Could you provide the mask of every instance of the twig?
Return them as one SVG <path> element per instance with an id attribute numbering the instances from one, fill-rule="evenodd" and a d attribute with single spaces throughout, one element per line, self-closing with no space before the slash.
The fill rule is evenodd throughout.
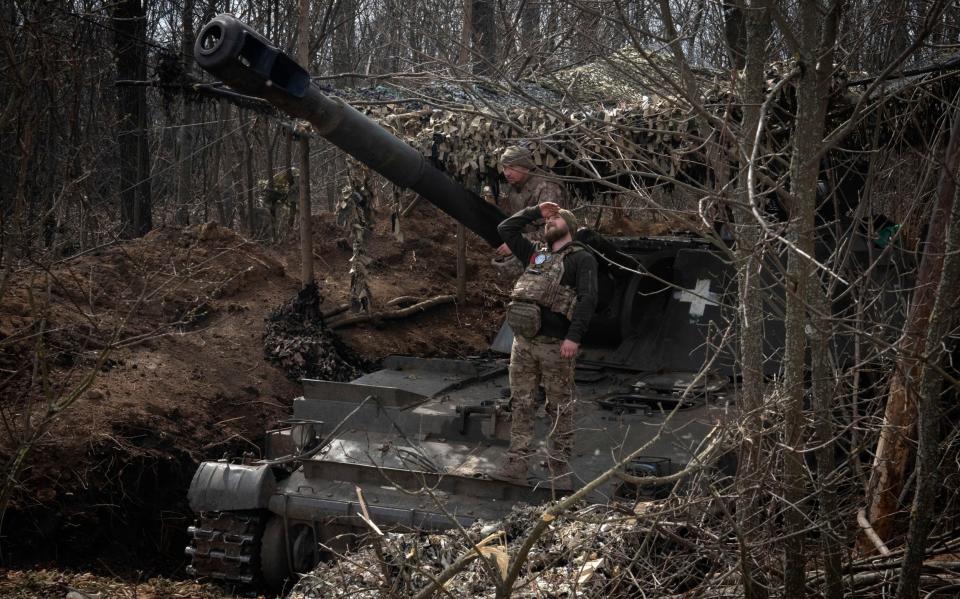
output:
<path id="1" fill-rule="evenodd" d="M 383 588 L 387 591 L 387 596 L 393 596 L 392 587 L 390 571 L 385 559 L 382 545 L 383 533 L 370 517 L 361 487 L 357 486 L 355 488 L 357 497 L 361 510 L 360 517 L 367 525 L 373 533 L 374 539 L 373 548 L 378 560 L 384 580 Z"/>
<path id="2" fill-rule="evenodd" d="M 866 536 L 883 556 L 889 556 L 891 553 L 883 541 L 875 531 L 866 516 L 866 512 L 865 508 L 860 508 L 857 513 L 857 521 Z"/>

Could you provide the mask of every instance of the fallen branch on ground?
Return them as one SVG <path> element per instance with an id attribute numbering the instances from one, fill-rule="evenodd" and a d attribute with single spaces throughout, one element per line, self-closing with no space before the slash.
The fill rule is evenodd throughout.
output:
<path id="1" fill-rule="evenodd" d="M 336 329 L 361 323 L 379 320 L 394 320 L 404 318 L 424 311 L 437 306 L 446 304 L 453 303 L 454 297 L 450 295 L 441 295 L 430 299 L 419 302 L 413 305 L 399 310 L 379 312 L 349 316 L 344 317 L 328 324 L 329 328 Z"/>

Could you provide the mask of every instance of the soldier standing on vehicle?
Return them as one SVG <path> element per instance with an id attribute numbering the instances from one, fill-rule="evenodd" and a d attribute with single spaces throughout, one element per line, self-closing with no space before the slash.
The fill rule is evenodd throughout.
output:
<path id="1" fill-rule="evenodd" d="M 535 165 L 532 153 L 528 148 L 522 145 L 515 145 L 507 148 L 501 156 L 500 163 L 505 177 L 509 185 L 504 206 L 509 213 L 514 213 L 526 207 L 548 202 L 556 204 L 562 208 L 566 207 L 565 195 L 561 186 L 556 182 L 548 179 Z"/>
<path id="2" fill-rule="evenodd" d="M 514 333 L 509 371 L 512 412 L 510 449 L 503 475 L 510 480 L 525 481 L 534 433 L 535 395 L 541 381 L 546 391 L 547 413 L 553 421 L 549 440 L 548 465 L 555 484 L 565 487 L 571 485 L 569 463 L 573 446 L 573 423 L 575 403 L 574 368 L 582 337 L 588 326 L 597 302 L 597 263 L 591 252 L 584 245 L 571 239 L 577 228 L 577 220 L 571 211 L 562 209 L 554 202 L 547 201 L 521 210 L 501 223 L 497 229 L 505 243 L 497 252 L 503 254 L 511 252 L 526 266 L 512 292 L 506 318 Z M 544 231 L 545 245 L 535 245 L 523 235 L 523 228 L 541 218 L 545 220 Z"/>

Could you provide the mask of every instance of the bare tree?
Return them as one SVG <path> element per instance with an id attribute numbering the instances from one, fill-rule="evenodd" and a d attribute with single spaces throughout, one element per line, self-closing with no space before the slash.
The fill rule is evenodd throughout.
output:
<path id="1" fill-rule="evenodd" d="M 118 89 L 118 152 L 120 164 L 120 212 L 122 225 L 121 232 L 124 237 L 135 237 L 143 235 L 152 227 L 149 140 L 148 136 L 149 122 L 144 88 L 131 87 Z M 113 17 L 115 32 L 117 75 L 119 79 L 141 80 L 146 79 L 146 17 L 141 0 L 126 0 L 114 6 Z"/>

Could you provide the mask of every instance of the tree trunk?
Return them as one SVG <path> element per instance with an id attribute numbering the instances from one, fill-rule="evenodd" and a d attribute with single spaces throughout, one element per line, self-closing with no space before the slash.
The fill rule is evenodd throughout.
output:
<path id="1" fill-rule="evenodd" d="M 911 440 L 917 417 L 917 393 L 923 368 L 919 356 L 923 356 L 930 327 L 930 320 L 936 298 L 936 286 L 941 277 L 944 259 L 944 242 L 950 207 L 957 189 L 955 175 L 960 159 L 960 119 L 955 116 L 938 184 L 937 197 L 928 221 L 929 226 L 917 277 L 916 286 L 902 336 L 885 409 L 884 420 L 867 489 L 867 519 L 881 540 L 888 541 L 893 535 L 905 474 L 910 460 Z M 862 535 L 858 545 L 864 553 L 873 553 L 873 544 Z"/>
<path id="2" fill-rule="evenodd" d="M 752 23 L 748 25 L 746 21 L 745 8 L 742 1 L 732 1 L 726 0 L 722 4 L 727 55 L 732 67 L 737 70 L 743 70 L 748 59 L 746 55 L 748 40 L 750 33 L 747 27 L 753 27 Z M 759 9 L 751 4 L 751 10 L 755 11 Z"/>
<path id="3" fill-rule="evenodd" d="M 808 299 L 811 309 L 810 346 L 811 368 L 811 392 L 813 407 L 817 449 L 816 454 L 820 523 L 820 543 L 823 553 L 826 599 L 843 599 L 844 595 L 841 567 L 842 557 L 839 539 L 843 534 L 842 522 L 838 519 L 838 508 L 835 471 L 836 467 L 833 418 L 836 408 L 833 403 L 838 385 L 832 365 L 830 341 L 833 336 L 830 302 L 818 278 L 813 276 L 808 289 Z"/>
<path id="4" fill-rule="evenodd" d="M 458 56 L 458 65 L 468 65 L 471 60 L 471 42 L 473 34 L 473 4 L 474 0 L 463 0 L 462 4 L 463 8 L 462 26 L 460 40 L 460 44 Z"/>
<path id="5" fill-rule="evenodd" d="M 737 255 L 741 268 L 737 275 L 740 301 L 739 321 L 742 383 L 739 400 L 741 411 L 740 421 L 745 435 L 738 457 L 737 485 L 738 495 L 736 510 L 738 534 L 740 541 L 740 569 L 744 584 L 744 599 L 764 599 L 767 595 L 763 580 L 758 580 L 759 570 L 751 557 L 750 542 L 754 536 L 758 537 L 763 523 L 763 515 L 760 509 L 760 487 L 765 453 L 762 445 L 764 393 L 763 368 L 763 332 L 764 314 L 761 281 L 762 262 L 757 246 L 761 234 L 760 226 L 747 211 L 738 210 L 734 213 L 737 225 Z M 740 81 L 740 93 L 743 100 L 743 112 L 740 142 L 746 157 L 752 156 L 755 134 L 760 120 L 760 107 L 764 98 L 764 75 L 766 60 L 766 45 L 771 33 L 769 12 L 755 8 L 751 11 L 744 76 Z M 745 160 L 738 179 L 736 198 L 741 205 L 749 205 L 749 182 Z"/>
<path id="6" fill-rule="evenodd" d="M 119 87 L 117 91 L 118 111 L 117 141 L 119 150 L 121 236 L 127 238 L 141 236 L 152 228 L 151 209 L 150 170 L 147 107 L 144 87 Z M 145 12 L 140 0 L 124 0 L 113 7 L 113 28 L 115 33 L 117 79 L 146 80 L 146 31 Z"/>
<path id="7" fill-rule="evenodd" d="M 214 180 L 213 192 L 218 221 L 221 226 L 229 227 L 233 224 L 228 222 L 226 208 L 226 191 L 222 183 L 224 176 L 222 172 L 223 156 L 223 140 L 227 133 L 226 123 L 229 118 L 230 105 L 224 98 L 218 101 L 218 117 L 219 122 L 217 128 L 216 139 L 213 150 L 214 162 L 213 172 Z"/>
<path id="8" fill-rule="evenodd" d="M 332 59 L 334 72 L 338 74 L 355 71 L 357 0 L 339 0 L 334 20 L 335 28 L 333 32 Z M 351 87 L 356 84 L 354 77 L 339 79 L 341 85 Z"/>
<path id="9" fill-rule="evenodd" d="M 473 0 L 472 13 L 472 24 L 474 73 L 487 76 L 493 76 L 497 70 L 497 32 L 495 18 L 495 3 L 491 0 Z"/>
<path id="10" fill-rule="evenodd" d="M 520 22 L 520 42 L 522 51 L 526 55 L 531 54 L 538 46 L 540 42 L 540 0 L 524 0 L 521 7 Z"/>
<path id="11" fill-rule="evenodd" d="M 314 279 L 312 243 L 312 226 L 310 192 L 310 150 L 309 139 L 307 135 L 301 135 L 299 143 L 300 153 L 299 209 L 300 221 L 301 269 L 301 287 L 307 287 L 313 284 Z M 300 0 L 299 5 L 300 15 L 298 37 L 298 58 L 301 65 L 308 70 L 310 66 L 309 37 L 309 0 Z"/>
<path id="12" fill-rule="evenodd" d="M 257 228 L 256 210 L 254 190 L 255 181 L 253 159 L 253 137 L 252 133 L 253 123 L 253 117 L 251 116 L 249 121 L 243 125 L 242 130 L 244 145 L 245 188 L 247 219 L 248 234 L 251 238 L 255 238 L 257 234 Z"/>
<path id="13" fill-rule="evenodd" d="M 947 345 L 946 340 L 958 320 L 956 306 L 960 291 L 960 195 L 954 184 L 952 206 L 947 224 L 946 245 L 938 288 L 935 293 L 924 350 L 925 360 L 918 360 L 920 391 L 917 401 L 918 420 L 917 425 L 918 448 L 916 470 L 916 488 L 910 518 L 908 535 L 897 592 L 896 599 L 917 599 L 922 565 L 925 554 L 927 539 L 935 521 L 934 511 L 935 501 L 941 486 L 939 466 L 941 459 L 939 422 L 942 416 L 940 405 L 943 377 L 938 367 L 944 360 L 944 349 Z M 959 155 L 955 151 L 943 168 L 944 177 L 955 181 L 960 174 Z M 950 145 L 955 145 L 954 139 L 960 134 L 960 111 L 954 110 Z"/>
<path id="14" fill-rule="evenodd" d="M 812 257 L 814 253 L 816 194 L 820 163 L 816 158 L 824 135 L 826 111 L 832 74 L 832 53 L 834 35 L 829 28 L 836 25 L 828 18 L 822 19 L 820 2 L 809 0 L 800 5 L 800 28 L 797 36 L 801 54 L 799 58 L 800 77 L 796 84 L 797 104 L 790 165 L 790 182 L 792 199 L 786 236 L 793 246 L 788 253 L 786 284 L 786 330 L 783 392 L 785 404 L 784 425 L 784 463 L 785 533 L 783 566 L 784 572 L 784 596 L 788 599 L 801 599 L 805 597 L 805 529 L 808 517 L 805 511 L 807 492 L 804 458 L 804 428 L 803 405 L 806 383 L 806 340 L 808 288 L 812 282 Z"/>
<path id="15" fill-rule="evenodd" d="M 274 158 L 273 154 L 274 144 L 270 134 L 269 121 L 263 122 L 263 135 L 265 144 L 266 160 L 266 184 L 265 197 L 270 199 L 266 202 L 266 207 L 269 212 L 269 238 L 272 243 L 276 243 L 278 239 L 278 229 L 277 225 L 278 209 L 275 192 L 275 179 Z"/>
<path id="16" fill-rule="evenodd" d="M 183 226 L 189 225 L 192 199 L 195 195 L 192 191 L 193 183 L 193 132 L 194 109 L 193 104 L 184 95 L 183 100 L 183 118 L 178 133 L 179 160 L 177 170 L 176 200 L 177 206 L 175 217 L 177 224 Z M 193 61 L 193 53 L 194 33 L 193 24 L 194 0 L 183 0 L 182 9 L 182 31 L 181 61 L 184 75 L 189 74 Z"/>

